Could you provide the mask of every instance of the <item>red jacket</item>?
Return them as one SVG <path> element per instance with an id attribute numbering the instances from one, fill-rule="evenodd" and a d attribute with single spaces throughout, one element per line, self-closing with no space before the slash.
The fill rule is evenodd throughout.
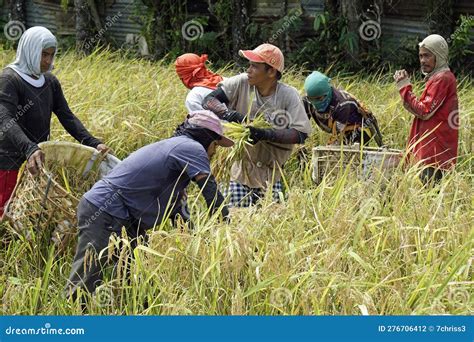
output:
<path id="1" fill-rule="evenodd" d="M 404 102 L 404 107 L 415 115 L 411 129 L 408 143 L 408 147 L 415 158 L 415 161 L 423 161 L 424 164 L 447 170 L 454 167 L 457 158 L 458 138 L 459 120 L 457 90 L 456 80 L 454 75 L 451 71 L 448 70 L 435 73 L 426 83 L 426 87 L 418 101 L 412 90 L 412 86 L 409 84 L 400 89 L 400 94 Z"/>

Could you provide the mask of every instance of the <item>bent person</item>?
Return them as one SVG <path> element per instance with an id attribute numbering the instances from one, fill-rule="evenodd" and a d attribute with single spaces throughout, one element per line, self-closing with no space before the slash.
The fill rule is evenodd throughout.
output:
<path id="1" fill-rule="evenodd" d="M 216 182 L 211 173 L 210 160 L 217 146 L 229 147 L 233 145 L 232 141 L 223 136 L 223 129 L 219 119 L 210 111 L 191 112 L 183 127 L 182 135 L 170 138 L 142 147 L 118 164 L 109 174 L 99 181 L 84 195 L 79 204 L 77 212 L 78 222 L 78 244 L 66 290 L 68 295 L 74 297 L 78 289 L 82 288 L 92 293 L 102 280 L 102 271 L 107 262 L 107 252 L 99 256 L 100 252 L 108 247 L 109 239 L 113 234 L 120 236 L 123 226 L 129 237 L 135 241 L 139 236 L 146 237 L 146 231 L 160 224 L 167 218 L 174 220 L 182 216 L 180 196 L 185 188 L 193 181 L 198 185 L 211 213 L 219 209 L 223 217 L 227 218 L 229 214 L 227 207 L 223 204 L 224 198 L 218 190 Z"/>
<path id="2" fill-rule="evenodd" d="M 313 118 L 319 127 L 324 131 L 331 134 L 328 144 L 341 143 L 349 145 L 356 143 L 367 145 L 373 138 L 379 147 L 383 145 L 382 138 L 376 118 L 370 110 L 359 100 L 354 96 L 342 89 L 338 89 L 331 85 L 329 77 L 317 71 L 314 71 L 306 78 L 304 86 L 306 95 L 303 100 L 308 117 Z"/>

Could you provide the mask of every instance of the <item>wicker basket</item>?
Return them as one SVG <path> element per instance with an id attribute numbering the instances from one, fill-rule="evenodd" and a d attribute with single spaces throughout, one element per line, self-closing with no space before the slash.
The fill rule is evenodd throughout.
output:
<path id="1" fill-rule="evenodd" d="M 317 184 L 321 183 L 324 176 L 333 175 L 338 175 L 341 171 L 345 171 L 348 167 L 360 177 L 366 179 L 376 174 L 382 173 L 387 176 L 398 166 L 403 157 L 403 151 L 394 149 L 366 147 L 361 148 L 359 144 L 349 146 L 339 146 L 335 145 L 325 146 L 321 146 L 313 148 L 313 161 L 312 159 L 313 171 L 312 178 Z"/>
<path id="2" fill-rule="evenodd" d="M 83 188 L 91 186 L 99 179 L 108 173 L 120 160 L 111 155 L 102 156 L 96 149 L 75 143 L 65 142 L 46 142 L 38 144 L 45 154 L 45 164 L 38 177 L 33 177 L 25 169 L 25 163 L 20 170 L 17 183 L 11 198 L 6 207 L 4 218 L 8 220 L 14 231 L 30 241 L 34 235 L 37 242 L 39 237 L 50 239 L 56 244 L 58 250 L 61 251 L 68 245 L 70 240 L 76 233 L 76 211 L 78 203 L 84 191 L 67 186 L 67 176 L 64 172 L 64 167 L 73 170 Z"/>

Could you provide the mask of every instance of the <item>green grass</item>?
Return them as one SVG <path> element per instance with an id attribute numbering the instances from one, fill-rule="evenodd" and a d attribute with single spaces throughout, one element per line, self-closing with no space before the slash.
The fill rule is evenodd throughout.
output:
<path id="1" fill-rule="evenodd" d="M 379 179 L 364 182 L 345 172 L 336 179 L 326 179 L 317 187 L 311 179 L 310 149 L 325 142 L 329 136 L 316 128 L 304 148 L 288 162 L 285 169 L 285 180 L 289 185 L 288 198 L 278 205 L 265 199 L 259 207 L 232 211 L 232 223 L 225 225 L 207 217 L 205 207 L 193 187 L 190 202 L 197 228 L 193 234 L 174 229 L 166 222 L 152 232 L 149 246 L 135 249 L 130 283 L 124 279 L 124 270 L 128 249 L 116 250 L 119 266 L 89 303 L 89 314 L 327 314 L 361 314 L 366 308 L 369 314 L 399 315 L 404 314 L 473 314 L 473 224 L 473 138 L 474 88 L 471 79 L 458 80 L 461 115 L 459 166 L 434 188 L 424 187 L 418 179 L 419 169 L 397 170 L 390 182 Z M 185 116 L 184 99 L 187 91 L 177 78 L 173 66 L 138 60 L 122 60 L 118 54 L 103 52 L 81 59 L 70 53 L 58 58 L 55 70 L 71 107 L 90 131 L 110 145 L 120 159 L 147 143 L 168 137 Z M 49 246 L 37 246 L 2 232 L 4 241 L 0 253 L 0 295 L 2 299 L 2 314 L 81 314 L 79 304 L 65 301 L 62 291 L 69 274 L 73 251 L 57 258 Z M 390 73 L 371 76 L 338 74 L 332 77 L 335 84 L 359 97 L 376 113 L 386 142 L 393 148 L 404 148 L 412 117 L 402 106 Z M 302 91 L 305 70 L 293 68 L 282 79 Z M 54 118 L 52 139 L 73 141 Z M 14 52 L 4 51 L 0 53 L 2 66 L 13 60 Z M 127 244 L 127 238 L 118 238 L 112 245 Z M 417 81 L 415 87 L 420 95 L 423 84 Z M 221 72 L 230 77 L 233 71 L 226 69 Z"/>

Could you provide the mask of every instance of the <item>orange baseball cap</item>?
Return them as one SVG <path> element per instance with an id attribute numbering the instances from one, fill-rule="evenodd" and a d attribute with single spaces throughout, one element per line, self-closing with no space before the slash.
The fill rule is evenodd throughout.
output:
<path id="1" fill-rule="evenodd" d="M 276 69 L 280 72 L 283 72 L 284 68 L 284 57 L 280 49 L 272 44 L 265 43 L 260 45 L 253 50 L 239 50 L 239 55 L 247 59 L 252 62 L 261 63 L 265 63 Z"/>

